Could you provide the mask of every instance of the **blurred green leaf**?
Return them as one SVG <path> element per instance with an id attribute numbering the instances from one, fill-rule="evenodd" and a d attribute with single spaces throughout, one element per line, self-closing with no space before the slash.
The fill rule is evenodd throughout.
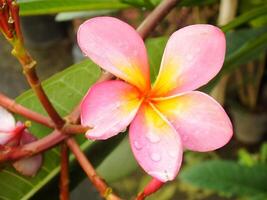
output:
<path id="1" fill-rule="evenodd" d="M 189 7 L 192 6 L 199 6 L 213 4 L 219 2 L 219 0 L 182 0 L 178 2 L 178 6 L 182 7 L 183 6 Z M 153 5 L 155 6 L 159 4 L 162 0 L 150 0 Z"/>
<path id="2" fill-rule="evenodd" d="M 248 22 L 253 19 L 254 19 L 263 15 L 266 15 L 267 11 L 267 5 L 266 5 L 250 10 L 232 20 L 231 22 L 222 27 L 221 27 L 224 32 L 226 32 L 243 24 Z"/>
<path id="3" fill-rule="evenodd" d="M 259 165 L 251 167 L 243 166 L 236 163 L 232 161 L 227 161 L 215 160 L 213 161 L 209 161 L 198 164 L 184 170 L 180 175 L 181 180 L 185 182 L 193 185 L 202 189 L 206 189 L 225 194 L 231 196 L 242 196 L 257 197 L 262 199 L 267 198 L 267 165 Z"/>
<path id="4" fill-rule="evenodd" d="M 115 10 L 98 10 L 96 11 L 88 11 L 70 12 L 62 12 L 56 15 L 55 20 L 59 22 L 73 20 L 73 19 L 82 18 L 89 18 L 99 16 L 105 15 L 109 15 L 117 11 Z"/>
<path id="5" fill-rule="evenodd" d="M 150 68 L 150 74 L 151 82 L 154 82 L 159 71 L 161 61 L 165 46 L 167 42 L 168 38 L 166 37 L 161 37 L 157 38 L 147 39 L 146 43 L 149 60 Z"/>
<path id="6" fill-rule="evenodd" d="M 227 51 L 225 60 L 224 65 L 222 69 L 219 73 L 209 84 L 205 86 L 204 90 L 207 92 L 211 90 L 216 84 L 224 75 L 232 72 L 239 67 L 251 60 L 258 58 L 262 53 L 266 52 L 267 48 L 267 27 L 260 28 L 255 28 L 245 29 L 226 33 L 227 47 Z"/>
<path id="7" fill-rule="evenodd" d="M 117 180 L 118 180 L 118 178 L 124 177 L 128 175 L 132 172 L 137 169 L 137 164 L 133 156 L 130 146 L 128 137 L 127 135 L 115 149 L 105 158 L 97 168 L 97 172 L 102 176 L 104 177 L 106 181 L 111 182 Z M 122 133 L 120 134 L 124 134 L 126 133 Z"/>
<path id="8" fill-rule="evenodd" d="M 21 16 L 32 15 L 53 14 L 61 12 L 79 11 L 100 10 L 110 10 L 114 9 L 114 10 L 127 8 L 129 5 L 123 3 L 119 0 L 19 0 L 18 2 L 20 6 L 20 14 Z"/>

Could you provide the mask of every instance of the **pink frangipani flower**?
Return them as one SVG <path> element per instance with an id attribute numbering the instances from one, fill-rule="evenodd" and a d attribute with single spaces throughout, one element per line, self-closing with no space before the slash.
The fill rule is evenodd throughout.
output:
<path id="1" fill-rule="evenodd" d="M 115 18 L 109 17 L 97 17 L 84 22 L 78 30 L 78 43 L 83 53 L 104 69 L 121 79 L 108 81 L 96 84 L 86 94 L 81 105 L 81 123 L 86 126 L 93 127 L 85 134 L 89 139 L 102 140 L 109 138 L 125 130 L 130 123 L 129 134 L 131 147 L 137 161 L 146 172 L 153 177 L 163 182 L 175 179 L 181 165 L 183 149 L 203 152 L 215 150 L 225 145 L 230 139 L 233 133 L 231 122 L 224 110 L 216 101 L 209 96 L 199 91 L 193 91 L 211 80 L 219 71 L 223 64 L 226 45 L 225 37 L 221 30 L 211 25 L 196 25 L 188 26 L 177 31 L 171 36 L 165 49 L 159 73 L 155 82 L 151 87 L 148 60 L 144 42 L 135 30 L 127 24 Z"/>
<path id="2" fill-rule="evenodd" d="M 4 145 L 11 142 L 13 143 L 17 143 L 19 142 L 15 140 L 19 140 L 20 134 L 25 128 L 26 127 L 22 124 L 18 124 L 17 126 L 14 117 L 6 110 L 0 106 L 0 145 Z"/>
<path id="3" fill-rule="evenodd" d="M 30 133 L 26 128 L 26 127 L 23 123 L 19 122 L 16 123 L 15 119 L 11 113 L 10 113 L 2 107 L 0 105 L 0 145 L 7 146 L 18 146 L 30 143 L 37 140 L 37 138 Z M 22 159 L 12 163 L 13 166 L 17 171 L 26 176 L 33 176 L 37 173 L 40 168 L 42 164 L 42 156 L 43 155 L 40 154 L 27 158 Z"/>

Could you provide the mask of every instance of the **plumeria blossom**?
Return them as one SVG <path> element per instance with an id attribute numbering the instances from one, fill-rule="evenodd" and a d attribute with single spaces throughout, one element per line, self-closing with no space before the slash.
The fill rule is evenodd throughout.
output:
<path id="1" fill-rule="evenodd" d="M 0 145 L 7 146 L 17 146 L 26 144 L 34 141 L 38 139 L 32 135 L 26 128 L 24 124 L 20 122 L 16 122 L 12 114 L 10 113 L 2 107 L 0 105 Z M 13 163 L 14 168 L 19 172 L 24 175 L 29 176 L 34 176 L 40 168 L 42 164 L 42 156 L 41 154 L 31 157 L 22 159 L 17 161 Z"/>
<path id="2" fill-rule="evenodd" d="M 127 24 L 115 18 L 109 17 L 97 17 L 84 22 L 78 30 L 78 44 L 85 55 L 105 70 L 117 76 L 120 80 L 113 80 L 95 84 L 87 93 L 81 105 L 81 123 L 86 126 L 92 127 L 85 135 L 91 140 L 104 140 L 124 131 L 130 123 L 129 134 L 131 147 L 137 161 L 146 172 L 153 177 L 163 182 L 174 179 L 179 171 L 182 160 L 182 154 L 184 149 L 202 152 L 215 150 L 225 145 L 230 139 L 233 133 L 231 122 L 224 110 L 216 101 L 206 94 L 194 90 L 205 84 L 217 74 L 223 65 L 226 45 L 225 37 L 221 30 L 211 25 L 196 25 L 188 26 L 177 31 L 170 37 L 165 49 L 159 73 L 155 82 L 151 87 L 148 60 L 144 42 L 135 30 Z"/>
<path id="3" fill-rule="evenodd" d="M 11 142 L 14 143 L 19 143 L 15 140 L 20 138 L 20 134 L 25 128 L 26 127 L 22 124 L 18 124 L 17 126 L 14 117 L 6 110 L 0 106 L 0 145 L 4 145 Z"/>

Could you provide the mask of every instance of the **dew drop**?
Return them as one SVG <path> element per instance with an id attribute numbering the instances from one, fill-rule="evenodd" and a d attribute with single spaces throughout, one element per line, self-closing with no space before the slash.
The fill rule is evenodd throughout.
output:
<path id="1" fill-rule="evenodd" d="M 153 161 L 157 162 L 161 160 L 161 158 L 160 154 L 156 153 L 152 153 L 150 156 Z"/>
<path id="2" fill-rule="evenodd" d="M 175 158 L 176 158 L 176 152 L 174 151 L 170 151 L 168 152 L 170 156 L 170 157 Z"/>
<path id="3" fill-rule="evenodd" d="M 160 142 L 160 137 L 155 134 L 146 134 L 145 137 L 152 143 L 156 143 Z"/>
<path id="4" fill-rule="evenodd" d="M 134 142 L 134 146 L 137 150 L 141 150 L 142 148 L 141 144 L 139 142 L 135 141 Z"/>

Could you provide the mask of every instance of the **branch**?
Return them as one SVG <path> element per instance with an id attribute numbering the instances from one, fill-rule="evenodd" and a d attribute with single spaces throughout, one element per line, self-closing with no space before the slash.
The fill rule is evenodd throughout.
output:
<path id="1" fill-rule="evenodd" d="M 8 97 L 1 93 L 0 94 L 0 106 L 1 106 L 14 113 L 16 113 L 25 117 L 31 120 L 44 125 L 50 128 L 54 128 L 55 126 L 54 124 L 49 118 L 42 115 L 27 108 L 17 103 L 12 99 L 8 98 Z"/>
<path id="2" fill-rule="evenodd" d="M 69 150 L 66 144 L 66 142 L 63 142 L 61 145 L 61 163 L 60 180 L 60 200 L 69 200 Z"/>
<path id="3" fill-rule="evenodd" d="M 79 163 L 82 168 L 95 187 L 99 192 L 101 196 L 107 199 L 112 200 L 122 200 L 114 194 L 112 193 L 112 189 L 109 187 L 107 185 L 103 179 L 99 176 L 97 174 L 94 168 L 88 160 L 87 158 L 82 151 L 79 146 L 73 138 L 68 138 L 66 141 L 67 144 L 70 149 L 75 156 Z"/>
<path id="4" fill-rule="evenodd" d="M 141 23 L 137 29 L 137 31 L 143 39 L 146 39 L 150 33 L 165 16 L 167 16 L 170 11 L 172 10 L 179 1 L 180 0 L 164 0 L 151 12 L 145 20 Z"/>
<path id="5" fill-rule="evenodd" d="M 52 133 L 39 140 L 36 141 L 22 146 L 12 147 L 3 147 L 4 149 L 0 151 L 0 163 L 6 161 L 14 161 L 25 157 L 29 157 L 47 150 L 52 148 L 59 143 L 68 137 L 70 135 L 65 135 L 60 132 L 61 131 L 55 130 Z"/>

